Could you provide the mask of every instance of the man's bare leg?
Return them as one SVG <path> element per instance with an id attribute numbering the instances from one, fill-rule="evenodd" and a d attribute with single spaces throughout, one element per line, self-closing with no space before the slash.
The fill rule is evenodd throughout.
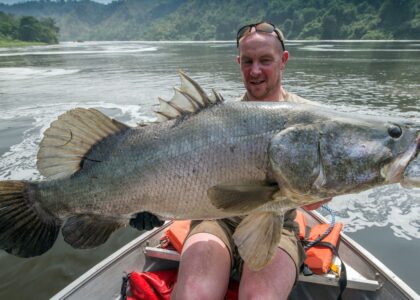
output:
<path id="1" fill-rule="evenodd" d="M 229 281 L 231 266 L 231 259 L 227 246 L 217 237 L 208 233 L 196 233 L 189 237 L 185 243 L 181 254 L 181 258 L 178 275 L 178 279 L 171 297 L 173 299 L 198 299 L 202 300 L 209 299 L 223 299 L 226 293 Z"/>
<path id="2" fill-rule="evenodd" d="M 244 265 L 239 290 L 239 299 L 263 299 L 265 300 L 274 299 L 278 300 L 283 299 L 287 299 L 293 287 L 296 276 L 296 269 L 295 264 L 291 257 L 286 252 L 279 247 L 278 250 L 272 262 L 261 270 L 254 272 L 249 269 L 246 265 Z"/>

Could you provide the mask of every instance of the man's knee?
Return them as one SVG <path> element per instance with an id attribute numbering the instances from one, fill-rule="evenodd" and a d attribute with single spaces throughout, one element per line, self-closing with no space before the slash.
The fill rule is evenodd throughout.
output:
<path id="1" fill-rule="evenodd" d="M 173 295 L 173 299 L 222 299 L 226 292 L 230 273 L 230 254 L 225 244 L 220 239 L 213 235 L 206 233 L 198 233 L 189 237 L 186 241 L 182 251 L 177 283 Z"/>
<path id="2" fill-rule="evenodd" d="M 221 288 L 217 285 L 212 284 L 209 280 L 195 276 L 188 276 L 188 278 L 184 278 L 182 282 L 178 281 L 174 289 L 171 299 L 180 299 L 184 300 L 193 299 L 201 300 L 210 299 L 222 299 L 226 293 L 226 289 Z"/>
<path id="3" fill-rule="evenodd" d="M 206 269 L 204 270 L 222 269 L 229 272 L 230 270 L 231 259 L 229 250 L 222 240 L 218 238 L 218 237 L 208 233 L 198 233 L 189 237 L 186 241 L 182 250 L 181 257 L 181 268 L 183 265 L 188 266 L 193 264 Z"/>
<path id="4" fill-rule="evenodd" d="M 259 271 L 254 272 L 244 265 L 239 292 L 240 299 L 287 299 L 287 298 L 291 291 L 296 277 L 296 267 L 292 258 L 283 250 L 279 248 L 272 262 L 269 263 L 266 267 Z"/>

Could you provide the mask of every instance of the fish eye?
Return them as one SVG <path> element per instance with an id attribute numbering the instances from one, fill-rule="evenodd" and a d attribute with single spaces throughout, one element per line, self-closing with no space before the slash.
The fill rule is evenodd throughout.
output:
<path id="1" fill-rule="evenodd" d="M 402 130 L 400 126 L 393 124 L 392 124 L 388 126 L 388 134 L 393 138 L 399 138 L 402 134 Z"/>

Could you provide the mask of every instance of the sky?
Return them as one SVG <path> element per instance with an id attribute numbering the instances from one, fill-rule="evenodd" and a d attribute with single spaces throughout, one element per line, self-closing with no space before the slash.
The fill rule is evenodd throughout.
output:
<path id="1" fill-rule="evenodd" d="M 0 3 L 8 4 L 12 4 L 22 2 L 26 2 L 30 0 L 0 0 Z M 108 4 L 106 3 L 110 3 L 114 0 L 91 0 L 99 3 Z"/>

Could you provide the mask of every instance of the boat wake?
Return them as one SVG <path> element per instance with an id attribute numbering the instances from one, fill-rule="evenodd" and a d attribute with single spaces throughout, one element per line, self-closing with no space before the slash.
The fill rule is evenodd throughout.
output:
<path id="1" fill-rule="evenodd" d="M 389 227 L 395 236 L 409 240 L 416 239 L 420 239 L 420 222 L 419 218 L 420 214 L 420 189 L 414 189 L 406 190 L 397 185 L 392 185 L 370 190 L 359 194 L 342 196 L 334 198 L 329 205 L 336 212 L 338 220 L 346 225 L 342 228 L 346 232 L 354 232 L 371 227 Z"/>
<path id="2" fill-rule="evenodd" d="M 154 117 L 150 110 L 138 105 L 120 105 L 112 103 L 96 102 L 88 103 L 62 103 L 20 107 L 12 110 L 4 110 L 0 111 L 0 119 L 6 124 L 6 128 L 0 131 L 0 139 L 3 146 L 10 149 L 0 156 L 0 179 L 31 180 L 38 180 L 42 178 L 36 167 L 36 159 L 39 146 L 43 133 L 56 118 L 64 112 L 77 107 L 91 108 L 96 108 L 104 112 L 111 117 L 135 127 L 137 123 L 147 121 L 152 121 Z M 21 133 L 21 142 L 7 145 L 7 138 L 1 137 L 1 132 L 7 132 L 7 120 L 11 120 L 24 119 L 30 120 L 31 124 L 26 124 L 29 129 L 24 129 Z"/>

